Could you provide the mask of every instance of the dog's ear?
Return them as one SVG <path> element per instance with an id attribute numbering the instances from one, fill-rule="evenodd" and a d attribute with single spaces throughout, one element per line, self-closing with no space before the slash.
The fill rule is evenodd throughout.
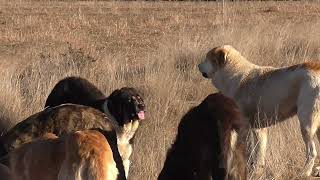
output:
<path id="1" fill-rule="evenodd" d="M 114 117 L 119 124 L 121 126 L 122 126 L 124 122 L 123 121 L 122 114 L 123 116 L 123 100 L 121 98 L 121 90 L 117 89 L 116 89 L 109 95 L 108 100 L 108 109 L 112 116 L 114 116 Z"/>
<path id="2" fill-rule="evenodd" d="M 225 65 L 227 56 L 227 51 L 225 49 L 221 48 L 217 49 L 216 53 L 217 57 L 216 55 L 217 59 L 216 57 L 217 64 L 221 67 Z"/>

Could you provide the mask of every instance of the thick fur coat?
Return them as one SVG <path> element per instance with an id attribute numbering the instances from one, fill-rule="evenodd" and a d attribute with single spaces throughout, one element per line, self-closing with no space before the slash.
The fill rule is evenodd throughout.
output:
<path id="1" fill-rule="evenodd" d="M 218 93 L 212 94 L 205 98 L 201 104 L 193 108 L 181 119 L 178 129 L 178 133 L 175 141 L 171 148 L 168 150 L 167 157 L 162 170 L 157 180 L 176 180 L 180 179 L 187 180 L 218 180 L 229 179 L 246 180 L 246 173 L 245 150 L 243 146 L 237 144 L 237 133 L 244 125 L 241 121 L 239 109 L 232 100 Z"/>
<path id="2" fill-rule="evenodd" d="M 83 131 L 77 131 L 73 133 L 69 133 L 64 136 L 59 138 L 51 133 L 45 134 L 45 137 L 37 139 L 29 143 L 27 143 L 9 153 L 6 157 L 8 166 L 13 175 L 13 178 L 17 180 L 31 180 L 35 179 L 56 180 L 117 180 L 118 172 L 113 156 L 112 148 L 105 136 L 97 131 L 91 130 L 87 130 Z"/>
<path id="3" fill-rule="evenodd" d="M 99 90 L 96 86 L 87 80 L 83 78 L 79 77 L 75 77 L 71 76 L 73 77 L 68 77 L 61 80 L 56 84 L 48 96 L 45 103 L 45 107 L 52 107 L 67 103 L 70 103 L 90 106 L 94 106 L 95 102 L 106 98 L 105 94 Z M 102 106 L 100 107 L 96 107 L 101 111 L 103 111 Z"/>
<path id="4" fill-rule="evenodd" d="M 267 127 L 280 121 L 282 121 L 294 115 L 298 116 L 300 123 L 302 135 L 306 146 L 306 153 L 307 159 L 303 173 L 308 176 L 311 174 L 315 159 L 317 155 L 314 138 L 317 132 L 320 122 L 320 63 L 314 62 L 308 62 L 294 65 L 288 67 L 276 68 L 268 66 L 259 66 L 250 62 L 231 46 L 226 45 L 214 48 L 208 52 L 204 61 L 199 64 L 199 69 L 203 76 L 211 79 L 213 85 L 225 95 L 235 100 L 249 123 L 254 127 L 258 143 L 258 150 L 256 162 L 257 172 L 263 172 L 263 168 L 265 164 L 265 160 L 267 141 Z M 320 175 L 318 171 L 315 175 Z"/>

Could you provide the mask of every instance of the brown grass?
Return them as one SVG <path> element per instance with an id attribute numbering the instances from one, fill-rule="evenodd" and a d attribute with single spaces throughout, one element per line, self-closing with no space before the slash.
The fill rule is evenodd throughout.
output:
<path id="1" fill-rule="evenodd" d="M 300 2 L 241 2 L 231 3 L 209 2 L 132 2 L 20 1 L 10 1 L 0 0 L 0 66 L 1 72 L 0 81 L 0 115 L 2 127 L 5 129 L 43 108 L 46 97 L 57 81 L 68 75 L 77 75 L 87 78 L 108 94 L 114 89 L 123 86 L 134 86 L 143 92 L 148 108 L 147 118 L 138 133 L 132 163 L 130 179 L 155 179 L 162 167 L 167 149 L 173 140 L 180 119 L 190 106 L 198 104 L 207 94 L 214 91 L 209 81 L 203 79 L 195 66 L 210 48 L 223 44 L 231 44 L 250 60 L 258 64 L 279 66 L 320 59 L 319 47 L 320 39 L 320 5 L 316 3 Z M 268 149 L 266 179 L 293 179 L 304 163 L 304 149 L 297 120 L 293 119 L 273 127 L 269 131 L 270 136 Z"/>

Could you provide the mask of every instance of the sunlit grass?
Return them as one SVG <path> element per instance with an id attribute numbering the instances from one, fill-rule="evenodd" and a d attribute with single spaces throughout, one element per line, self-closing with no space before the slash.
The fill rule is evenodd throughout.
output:
<path id="1" fill-rule="evenodd" d="M 0 67 L 1 71 L 0 82 L 0 118 L 4 129 L 43 109 L 45 99 L 56 82 L 65 76 L 76 75 L 87 78 L 108 94 L 114 89 L 124 86 L 132 86 L 137 88 L 143 93 L 148 109 L 147 119 L 139 129 L 133 154 L 130 179 L 156 179 L 165 159 L 166 152 L 176 133 L 176 128 L 182 116 L 190 107 L 198 104 L 208 94 L 215 91 L 210 82 L 202 78 L 196 66 L 210 48 L 223 44 L 231 44 L 251 61 L 260 65 L 282 66 L 319 58 L 320 26 L 319 14 L 320 6 L 314 3 L 300 2 L 247 2 L 229 3 L 203 2 L 76 2 L 50 1 L 32 2 L 12 1 L 0 1 Z M 304 163 L 304 149 L 297 120 L 294 119 L 270 128 L 270 136 L 268 149 L 266 179 L 292 179 Z"/>

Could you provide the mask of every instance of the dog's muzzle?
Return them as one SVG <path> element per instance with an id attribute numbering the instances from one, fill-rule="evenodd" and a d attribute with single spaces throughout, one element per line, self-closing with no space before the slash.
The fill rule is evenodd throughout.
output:
<path id="1" fill-rule="evenodd" d="M 144 103 L 141 103 L 137 105 L 136 108 L 135 112 L 137 112 L 135 114 L 137 119 L 138 118 L 140 120 L 144 120 L 145 118 L 145 107 Z"/>
<path id="2" fill-rule="evenodd" d="M 198 66 L 199 71 L 201 72 L 203 77 L 208 78 L 210 77 L 208 75 L 205 71 L 204 73 L 202 69 L 204 68 L 201 66 L 204 66 L 200 63 Z"/>

